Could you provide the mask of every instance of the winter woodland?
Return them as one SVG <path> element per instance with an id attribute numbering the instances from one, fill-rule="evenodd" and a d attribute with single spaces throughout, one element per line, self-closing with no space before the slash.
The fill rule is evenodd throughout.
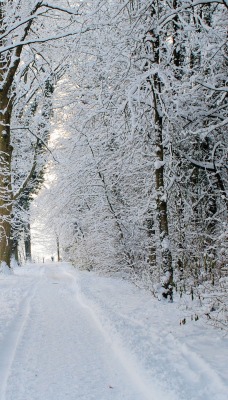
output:
<path id="1" fill-rule="evenodd" d="M 105 273 L 119 273 L 151 291 L 154 296 L 172 301 L 174 295 L 189 295 L 194 300 L 207 305 L 206 318 L 222 327 L 225 323 L 227 292 L 227 192 L 228 180 L 227 167 L 228 123 L 227 106 L 228 84 L 227 76 L 228 54 L 227 42 L 228 0 L 107 0 L 75 1 L 0 0 L 0 261 L 2 266 L 22 262 L 21 254 L 25 253 L 26 260 L 31 259 L 30 209 L 35 198 L 36 204 L 36 220 L 45 219 L 46 227 L 55 234 L 61 257 L 84 269 L 92 269 Z"/>

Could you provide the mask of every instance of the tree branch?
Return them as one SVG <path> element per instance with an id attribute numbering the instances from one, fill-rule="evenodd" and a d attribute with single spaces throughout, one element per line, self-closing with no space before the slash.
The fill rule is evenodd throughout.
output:
<path id="1" fill-rule="evenodd" d="M 34 133 L 29 129 L 31 128 L 25 127 L 13 127 L 15 128 L 11 128 L 11 130 L 28 130 L 35 138 L 36 136 L 36 139 L 42 143 L 45 148 L 46 148 L 53 158 L 54 161 L 58 163 L 59 163 L 54 156 L 52 152 L 42 139 L 39 137 Z"/>
<path id="2" fill-rule="evenodd" d="M 228 87 L 218 87 L 218 88 L 211 86 L 213 85 L 208 84 L 198 81 L 195 82 L 197 83 L 208 89 L 221 92 L 227 92 L 228 94 Z"/>
<path id="3" fill-rule="evenodd" d="M 169 15 L 164 16 L 160 19 L 159 24 L 161 27 L 172 20 L 177 14 L 190 8 L 193 8 L 199 5 L 214 4 L 212 3 L 224 5 L 227 9 L 228 8 L 228 4 L 227 0 L 196 0 L 194 1 L 190 1 L 185 5 L 183 5 L 175 9 L 169 13 Z"/>
<path id="4" fill-rule="evenodd" d="M 38 148 L 38 139 L 36 145 L 36 146 L 34 154 L 33 164 L 31 169 L 27 177 L 20 188 L 19 189 L 14 195 L 13 198 L 14 201 L 18 199 L 20 196 L 25 190 L 27 186 L 35 171 L 36 167 L 37 150 Z"/>
<path id="5" fill-rule="evenodd" d="M 78 13 L 78 11 L 74 12 L 68 9 L 56 6 L 48 3 L 44 3 L 43 5 L 42 3 L 42 7 L 46 7 L 50 9 L 52 9 L 66 13 L 69 13 L 67 14 L 78 16 L 82 14 Z"/>
<path id="6" fill-rule="evenodd" d="M 6 46 L 1 49 L 0 50 L 0 54 L 2 54 L 7 51 L 16 48 L 21 48 L 26 45 L 31 44 L 40 43 L 44 43 L 50 41 L 59 40 L 59 39 L 71 36 L 77 35 L 81 33 L 85 33 L 92 30 L 95 30 L 95 28 L 87 28 L 83 30 L 81 29 L 77 31 L 70 32 L 63 34 L 51 37 L 49 37 L 38 39 L 31 39 L 26 41 L 22 41 L 8 46 Z"/>

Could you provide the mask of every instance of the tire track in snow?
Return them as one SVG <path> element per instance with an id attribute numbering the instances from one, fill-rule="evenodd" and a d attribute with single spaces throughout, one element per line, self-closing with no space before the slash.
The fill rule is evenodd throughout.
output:
<path id="1" fill-rule="evenodd" d="M 132 385 L 136 387 L 142 394 L 144 400 L 156 400 L 166 398 L 166 400 L 178 400 L 178 395 L 171 390 L 165 389 L 162 388 L 158 381 L 151 382 L 146 376 L 146 371 L 142 371 L 138 366 L 136 358 L 129 352 L 125 349 L 121 343 L 121 341 L 114 332 L 110 324 L 105 324 L 101 322 L 102 314 L 96 304 L 95 308 L 91 302 L 82 293 L 77 277 L 69 272 L 65 271 L 62 272 L 71 278 L 74 288 L 74 294 L 78 303 L 91 317 L 104 338 L 105 342 L 109 344 L 111 349 L 118 358 L 121 364 L 127 373 L 132 382 Z"/>
<path id="2" fill-rule="evenodd" d="M 15 318 L 9 326 L 7 331 L 0 344 L 1 353 L 0 362 L 0 400 L 5 400 L 8 379 L 10 375 L 12 366 L 18 346 L 20 342 L 23 335 L 24 329 L 28 320 L 30 313 L 30 305 L 33 298 L 35 294 L 37 287 L 39 281 L 34 283 L 32 287 L 28 290 L 20 304 L 17 317 Z"/>
<path id="3" fill-rule="evenodd" d="M 207 361 L 200 356 L 186 344 L 181 342 L 175 337 L 170 333 L 168 336 L 168 343 L 166 343 L 166 349 L 174 349 L 179 355 L 180 359 L 185 360 L 186 365 L 185 367 L 186 371 L 188 367 L 188 380 L 196 381 L 200 376 L 206 383 L 206 391 L 210 396 L 210 398 L 222 400 L 227 400 L 227 388 L 221 377 L 217 373 L 209 364 Z M 218 394 L 218 387 L 219 391 L 220 394 Z"/>
<path id="4" fill-rule="evenodd" d="M 188 398 L 194 399 L 196 390 L 199 398 L 206 399 L 213 398 L 217 400 L 227 400 L 227 388 L 225 382 L 207 361 L 193 350 L 187 344 L 183 343 L 170 332 L 164 336 L 159 336 L 159 352 L 165 353 L 162 349 L 167 351 L 166 357 L 168 365 L 172 366 L 174 370 L 172 377 L 176 383 L 175 392 L 167 386 L 168 381 L 160 369 L 159 373 L 154 369 L 153 379 L 148 379 L 146 368 L 140 367 L 137 362 L 137 356 L 132 355 L 131 351 L 124 346 L 115 328 L 112 324 L 112 319 L 110 320 L 110 309 L 103 309 L 103 306 L 96 302 L 96 299 L 92 300 L 83 293 L 80 286 L 80 279 L 74 270 L 74 273 L 69 273 L 74 281 L 75 288 L 74 290 L 77 301 L 88 311 L 105 338 L 127 372 L 134 385 L 140 389 L 145 398 L 150 400 L 163 398 L 176 400 L 185 398 L 186 382 L 188 382 L 189 387 L 193 386 L 193 390 L 189 389 L 189 394 Z M 161 360 L 161 366 L 166 369 L 166 365 L 164 364 L 164 360 Z M 126 317 L 134 324 L 138 322 L 133 319 Z M 121 309 L 116 316 L 121 316 Z M 153 389 L 156 394 L 153 398 Z M 178 373 L 175 377 L 175 369 Z M 159 397 L 156 396 L 159 392 Z"/>

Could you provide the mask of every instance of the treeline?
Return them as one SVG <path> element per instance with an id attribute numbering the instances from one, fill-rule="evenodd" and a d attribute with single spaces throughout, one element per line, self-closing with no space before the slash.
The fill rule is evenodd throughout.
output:
<path id="1" fill-rule="evenodd" d="M 59 164 L 53 166 L 56 182 L 49 193 L 50 217 L 56 224 L 65 257 L 84 268 L 106 271 L 126 271 L 163 297 L 172 299 L 174 290 L 195 294 L 200 285 L 209 290 L 214 286 L 224 294 L 224 278 L 227 273 L 227 94 L 227 5 L 225 1 L 185 1 L 181 0 L 163 1 L 133 0 L 131 1 L 85 2 L 86 23 L 94 28 L 83 35 L 72 47 L 71 67 L 61 84 L 56 101 L 55 118 L 61 129 L 58 154 Z"/>

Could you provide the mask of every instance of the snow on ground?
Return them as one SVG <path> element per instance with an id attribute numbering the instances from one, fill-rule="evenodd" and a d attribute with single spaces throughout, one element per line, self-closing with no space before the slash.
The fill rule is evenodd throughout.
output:
<path id="1" fill-rule="evenodd" d="M 99 276 L 92 272 L 78 271 L 67 263 L 34 265 L 15 269 L 14 275 L 0 275 L 0 400 L 146 400 L 227 400 L 227 339 L 222 331 L 206 325 L 203 321 L 193 321 L 184 325 L 180 325 L 181 312 L 175 304 L 166 304 L 153 299 L 149 293 L 136 287 L 130 283 L 119 279 Z"/>

